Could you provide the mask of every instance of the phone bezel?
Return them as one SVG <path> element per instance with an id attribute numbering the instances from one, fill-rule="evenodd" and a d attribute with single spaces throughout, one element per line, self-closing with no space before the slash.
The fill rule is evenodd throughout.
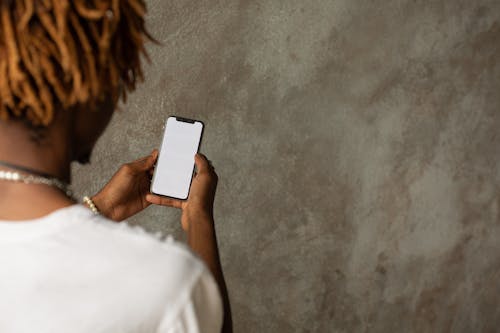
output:
<path id="1" fill-rule="evenodd" d="M 182 122 L 186 122 L 194 125 L 196 122 L 201 123 L 202 127 L 199 140 L 197 149 L 197 153 L 199 152 L 203 138 L 204 131 L 205 129 L 205 125 L 203 121 L 172 115 L 166 118 L 164 125 L 164 129 L 162 137 L 158 157 L 159 160 L 161 154 L 167 129 L 166 124 L 170 118 L 174 118 L 178 121 Z M 156 165 L 154 171 L 152 181 L 151 179 L 150 191 L 152 194 L 167 198 L 175 199 L 177 200 L 186 201 L 189 197 L 190 192 L 192 183 L 194 177 L 195 169 L 195 165 L 193 161 L 193 169 L 191 173 L 191 178 L 189 184 L 188 192 L 186 198 L 181 198 L 175 197 L 153 192 L 153 186 L 157 172 Z"/>

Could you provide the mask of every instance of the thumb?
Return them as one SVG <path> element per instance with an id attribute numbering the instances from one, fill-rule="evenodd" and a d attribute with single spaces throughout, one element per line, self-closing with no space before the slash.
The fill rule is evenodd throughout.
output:
<path id="1" fill-rule="evenodd" d="M 195 163 L 198 175 L 200 173 L 204 173 L 209 171 L 209 163 L 207 159 L 203 154 L 199 153 L 198 152 L 195 156 Z"/>

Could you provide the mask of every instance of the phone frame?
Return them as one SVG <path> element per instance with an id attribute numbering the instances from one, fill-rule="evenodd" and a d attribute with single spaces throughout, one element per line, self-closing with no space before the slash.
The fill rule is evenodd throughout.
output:
<path id="1" fill-rule="evenodd" d="M 196 152 L 198 153 L 202 143 L 205 126 L 204 122 L 200 120 L 191 119 L 178 116 L 172 115 L 168 117 L 164 123 L 163 127 L 164 129 L 161 141 L 161 143 L 158 155 L 158 161 L 162 150 L 165 139 L 166 131 L 167 130 L 166 125 L 169 118 L 174 118 L 178 121 L 193 124 L 197 122 L 201 123 L 202 127 L 199 140 L 198 145 Z M 179 198 L 165 195 L 153 192 L 153 185 L 156 175 L 156 164 L 153 176 L 151 180 L 150 193 L 163 197 L 177 200 L 186 201 L 189 197 L 191 189 L 192 182 L 194 177 L 196 165 L 193 160 L 193 169 L 191 174 L 191 178 L 189 184 L 188 193 L 186 198 Z"/>

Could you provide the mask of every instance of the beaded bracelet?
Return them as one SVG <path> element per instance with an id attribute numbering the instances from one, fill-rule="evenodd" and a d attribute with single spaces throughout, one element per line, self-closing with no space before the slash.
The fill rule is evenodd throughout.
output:
<path id="1" fill-rule="evenodd" d="M 85 196 L 84 198 L 83 196 L 83 201 L 94 214 L 96 215 L 100 214 L 100 213 L 93 201 L 87 196 Z"/>

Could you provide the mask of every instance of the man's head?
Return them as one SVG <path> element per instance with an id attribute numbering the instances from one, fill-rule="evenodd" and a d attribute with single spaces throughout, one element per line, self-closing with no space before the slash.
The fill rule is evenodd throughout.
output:
<path id="1" fill-rule="evenodd" d="M 0 0 L 0 121 L 23 122 L 33 129 L 49 129 L 60 113 L 70 113 L 76 135 L 77 144 L 89 144 L 95 141 L 105 127 L 120 97 L 126 99 L 126 93 L 134 90 L 137 82 L 142 79 L 140 55 L 144 53 L 144 41 L 150 38 L 144 26 L 145 3 L 141 0 Z"/>

